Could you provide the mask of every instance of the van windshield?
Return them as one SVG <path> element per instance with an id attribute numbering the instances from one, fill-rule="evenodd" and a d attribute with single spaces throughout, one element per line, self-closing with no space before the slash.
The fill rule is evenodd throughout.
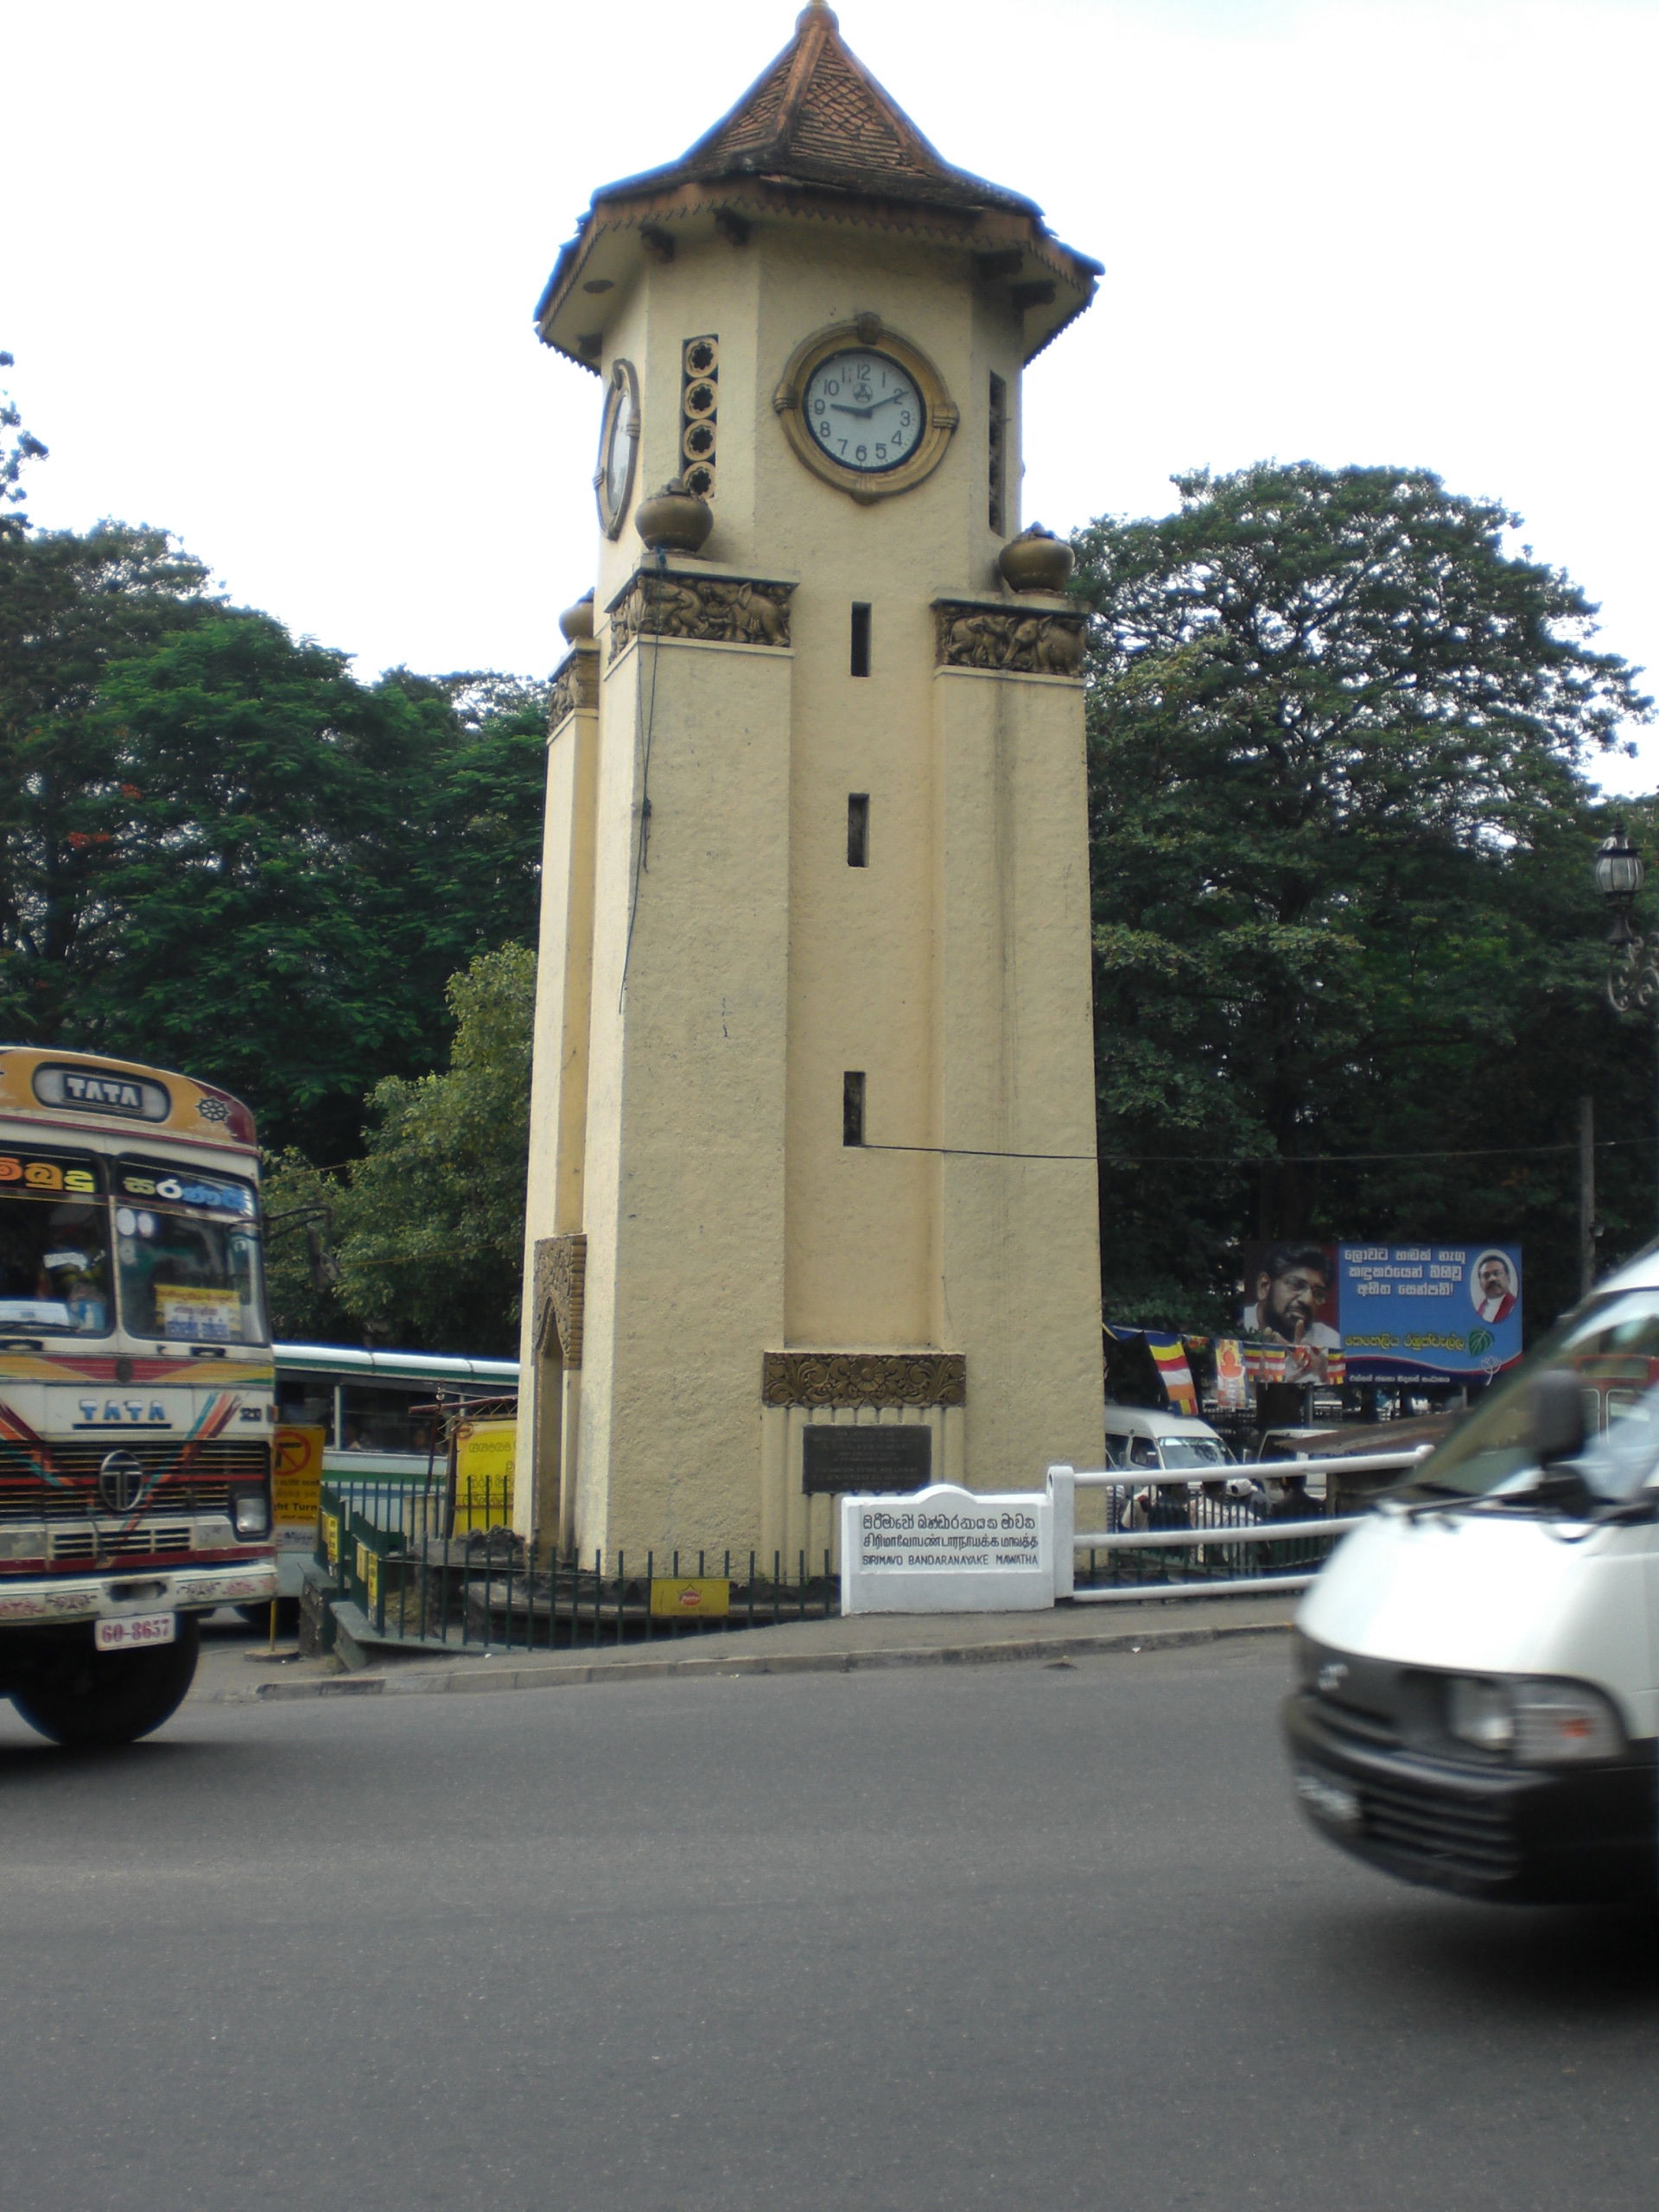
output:
<path id="1" fill-rule="evenodd" d="M 1226 1465 L 1226 1453 L 1220 1443 L 1202 1440 L 1165 1438 L 1160 1444 L 1162 1462 L 1165 1469 L 1176 1470 Z"/>
<path id="2" fill-rule="evenodd" d="M 1659 1288 L 1611 1294 L 1559 1325 L 1393 1493 L 1401 1497 L 1486 1496 L 1527 1489 L 1538 1471 L 1530 1443 L 1530 1385 L 1545 1370 L 1572 1373 L 1580 1383 L 1586 1446 L 1572 1465 L 1594 1497 L 1611 1502 L 1629 1500 L 1659 1474 Z"/>

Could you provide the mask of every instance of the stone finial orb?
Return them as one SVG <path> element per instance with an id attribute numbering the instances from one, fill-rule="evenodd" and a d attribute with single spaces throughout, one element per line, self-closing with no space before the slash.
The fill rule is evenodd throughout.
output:
<path id="1" fill-rule="evenodd" d="M 695 554 L 701 549 L 713 527 L 712 509 L 704 499 L 687 488 L 683 478 L 677 477 L 665 485 L 659 493 L 640 503 L 636 512 L 636 531 L 646 546 L 653 550 Z"/>
<path id="2" fill-rule="evenodd" d="M 559 618 L 559 626 L 566 642 L 574 645 L 592 640 L 594 633 L 594 591 L 590 588 L 580 600 L 563 613 Z"/>
<path id="3" fill-rule="evenodd" d="M 997 564 L 1005 582 L 1014 592 L 1058 594 L 1065 590 L 1074 562 L 1071 544 L 1035 523 L 1002 547 Z"/>

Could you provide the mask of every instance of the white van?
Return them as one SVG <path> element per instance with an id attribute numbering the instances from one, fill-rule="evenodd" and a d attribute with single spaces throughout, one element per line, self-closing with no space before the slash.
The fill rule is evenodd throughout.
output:
<path id="1" fill-rule="evenodd" d="M 1313 1824 L 1332 1841 L 1389 1873 L 1469 1896 L 1518 1902 L 1610 1901 L 1659 1891 L 1659 1246 L 1610 1277 L 1344 1540 L 1300 1607 L 1295 1637 L 1297 1684 L 1285 1711 L 1297 1796 Z"/>
<path id="2" fill-rule="evenodd" d="M 1109 1404 L 1105 1408 L 1105 1441 L 1109 1465 L 1199 1474 L 1228 1465 L 1230 1455 L 1222 1439 L 1208 1423 L 1198 1418 L 1157 1410 Z"/>

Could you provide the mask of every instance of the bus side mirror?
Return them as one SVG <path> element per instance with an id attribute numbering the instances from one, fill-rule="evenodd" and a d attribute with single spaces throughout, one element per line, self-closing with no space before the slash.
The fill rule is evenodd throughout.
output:
<path id="1" fill-rule="evenodd" d="M 1530 1447 L 1540 1467 L 1578 1458 L 1586 1443 L 1583 1387 L 1579 1376 L 1572 1371 L 1554 1370 L 1535 1377 L 1530 1389 Z"/>

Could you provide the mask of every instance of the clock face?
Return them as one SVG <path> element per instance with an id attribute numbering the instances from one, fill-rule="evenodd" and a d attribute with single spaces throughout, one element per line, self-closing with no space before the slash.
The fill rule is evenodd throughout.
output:
<path id="1" fill-rule="evenodd" d="M 635 441 L 631 419 L 625 404 L 613 410 L 605 462 L 607 504 L 613 515 L 620 512 L 625 504 L 632 463 Z"/>
<path id="2" fill-rule="evenodd" d="M 620 532 L 632 492 L 639 431 L 638 383 L 631 364 L 619 359 L 613 367 L 602 420 L 598 468 L 594 479 L 601 523 L 612 538 Z"/>
<path id="3" fill-rule="evenodd" d="M 925 412 L 916 380 L 893 357 L 878 349 L 860 346 L 831 353 L 811 371 L 802 392 L 803 415 L 809 434 L 824 455 L 859 474 L 880 475 L 912 460 L 925 431 Z"/>

